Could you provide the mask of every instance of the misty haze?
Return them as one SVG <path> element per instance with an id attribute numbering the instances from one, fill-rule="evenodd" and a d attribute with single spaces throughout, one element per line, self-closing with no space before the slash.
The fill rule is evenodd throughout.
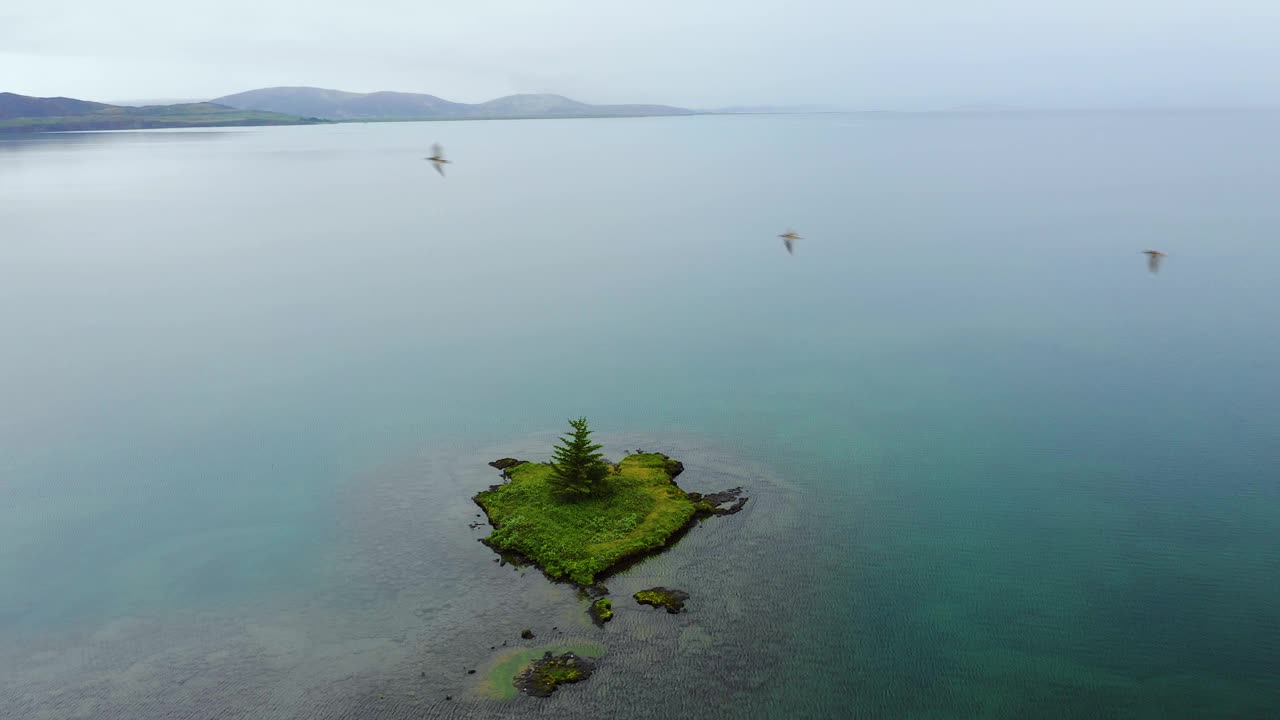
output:
<path id="1" fill-rule="evenodd" d="M 1162 2 L 668 2 L 623 6 L 567 0 L 428 4 L 385 0 L 335 7 L 306 3 L 15 2 L 0 8 L 0 712 L 4 720 L 556 718 L 1270 719 L 1280 705 L 1280 402 L 1277 268 L 1280 264 L 1280 4 L 1258 0 Z"/>

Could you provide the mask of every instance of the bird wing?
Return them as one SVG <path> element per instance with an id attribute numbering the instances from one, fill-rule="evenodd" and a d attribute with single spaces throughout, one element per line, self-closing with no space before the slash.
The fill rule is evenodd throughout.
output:
<path id="1" fill-rule="evenodd" d="M 433 162 L 433 164 L 438 173 L 444 176 L 445 172 L 442 163 L 438 162 Z"/>
<path id="2" fill-rule="evenodd" d="M 444 156 L 442 147 L 439 143 L 435 143 L 432 148 L 433 154 L 433 158 L 438 159 L 444 159 Z"/>
<path id="3" fill-rule="evenodd" d="M 793 238 L 785 237 L 784 240 L 784 244 L 789 254 L 793 254 Z"/>

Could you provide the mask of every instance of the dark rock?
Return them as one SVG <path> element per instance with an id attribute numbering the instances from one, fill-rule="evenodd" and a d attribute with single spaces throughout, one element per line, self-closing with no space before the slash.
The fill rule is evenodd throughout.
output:
<path id="1" fill-rule="evenodd" d="M 448 695 L 446 697 L 446 701 L 451 701 L 452 699 L 452 697 Z"/>
<path id="2" fill-rule="evenodd" d="M 476 671 L 475 669 L 471 669 L 467 671 L 468 676 L 469 675 L 472 675 L 476 673 Z"/>
<path id="3" fill-rule="evenodd" d="M 548 650 L 541 659 L 535 661 L 526 669 L 513 678 L 513 684 L 520 692 L 537 697 L 548 697 L 560 684 L 578 682 L 589 678 L 595 668 L 594 663 L 571 652 L 555 656 Z"/>
<path id="4" fill-rule="evenodd" d="M 634 597 L 639 604 L 648 605 L 658 608 L 665 608 L 668 613 L 676 614 L 684 611 L 684 603 L 689 597 L 689 593 L 676 589 L 668 589 L 664 587 L 656 587 L 635 593 Z"/>
<path id="5" fill-rule="evenodd" d="M 527 629 L 522 630 L 521 635 L 520 635 L 522 639 L 532 639 L 536 636 L 531 629 Z"/>
<path id="6" fill-rule="evenodd" d="M 683 462 L 666 457 L 665 466 L 666 471 L 673 480 L 685 470 Z"/>
<path id="7" fill-rule="evenodd" d="M 749 499 L 742 496 L 743 488 L 739 487 L 719 492 L 700 495 L 695 499 L 696 493 L 688 493 L 689 497 L 695 504 L 700 515 L 731 515 L 740 511 Z M 726 508 L 719 507 L 730 502 L 734 503 Z"/>
<path id="8" fill-rule="evenodd" d="M 505 471 L 506 470 L 524 462 L 514 458 L 507 457 L 496 460 L 489 463 L 488 464 L 496 469 Z"/>

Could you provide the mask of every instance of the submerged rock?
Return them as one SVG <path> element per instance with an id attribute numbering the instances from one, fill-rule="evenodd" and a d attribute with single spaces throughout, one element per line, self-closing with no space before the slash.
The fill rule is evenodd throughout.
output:
<path id="1" fill-rule="evenodd" d="M 657 587 L 635 593 L 634 597 L 639 604 L 648 605 L 658 608 L 665 608 L 668 613 L 675 614 L 682 612 L 684 608 L 684 603 L 689 597 L 689 593 L 676 589 L 668 589 L 664 587 Z"/>
<path id="2" fill-rule="evenodd" d="M 611 605 L 611 601 L 607 598 L 599 598 L 588 608 L 588 613 L 595 624 L 601 627 L 613 618 L 613 611 Z"/>
<path id="3" fill-rule="evenodd" d="M 548 697 L 560 684 L 577 682 L 588 679 L 594 670 L 594 663 L 571 652 L 555 656 L 548 650 L 541 659 L 535 661 L 526 669 L 513 678 L 513 684 L 520 692 L 537 697 Z"/>
<path id="4" fill-rule="evenodd" d="M 595 599 L 603 597 L 609 593 L 609 589 L 602 583 L 597 583 L 587 586 L 578 586 L 577 595 L 579 599 Z"/>
<path id="5" fill-rule="evenodd" d="M 522 639 L 532 639 L 536 636 L 531 629 L 525 628 L 527 629 L 522 630 L 521 635 L 520 635 Z"/>

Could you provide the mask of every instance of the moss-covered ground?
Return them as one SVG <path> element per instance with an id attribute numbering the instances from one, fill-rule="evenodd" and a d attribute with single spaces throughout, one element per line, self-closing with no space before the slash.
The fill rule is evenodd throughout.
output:
<path id="1" fill-rule="evenodd" d="M 594 601 L 590 607 L 588 612 L 593 621 L 598 625 L 602 625 L 610 621 L 613 617 L 613 613 L 611 600 L 607 598 L 601 598 Z"/>
<path id="2" fill-rule="evenodd" d="M 523 693 L 537 697 L 547 697 L 563 684 L 579 682 L 590 677 L 595 668 L 594 662 L 570 652 L 558 656 L 548 652 L 540 659 L 536 660 L 524 670 L 513 678 L 513 685 Z"/>
<path id="3" fill-rule="evenodd" d="M 495 657 L 484 671 L 483 679 L 475 690 L 479 696 L 500 699 L 510 699 L 518 696 L 520 691 L 512 684 L 513 678 L 521 674 L 537 660 L 543 658 L 547 650 L 557 655 L 569 652 L 588 658 L 599 658 L 605 654 L 603 646 L 592 643 L 576 643 L 572 644 L 551 645 L 534 648 L 514 648 L 506 650 Z"/>
<path id="4" fill-rule="evenodd" d="M 685 591 L 660 587 L 656 587 L 638 592 L 633 595 L 638 603 L 652 606 L 656 608 L 665 608 L 668 613 L 678 613 L 683 611 L 685 601 L 690 596 Z"/>
<path id="5" fill-rule="evenodd" d="M 585 585 L 595 583 L 596 576 L 624 560 L 665 546 L 695 516 L 695 504 L 672 480 L 673 461 L 658 453 L 628 455 L 612 470 L 597 493 L 589 497 L 573 498 L 559 494 L 550 483 L 551 465 L 526 462 L 507 469 L 511 481 L 477 495 L 474 500 L 485 510 L 495 530 L 485 541 L 496 549 L 521 553 L 541 568 L 548 576 Z"/>

